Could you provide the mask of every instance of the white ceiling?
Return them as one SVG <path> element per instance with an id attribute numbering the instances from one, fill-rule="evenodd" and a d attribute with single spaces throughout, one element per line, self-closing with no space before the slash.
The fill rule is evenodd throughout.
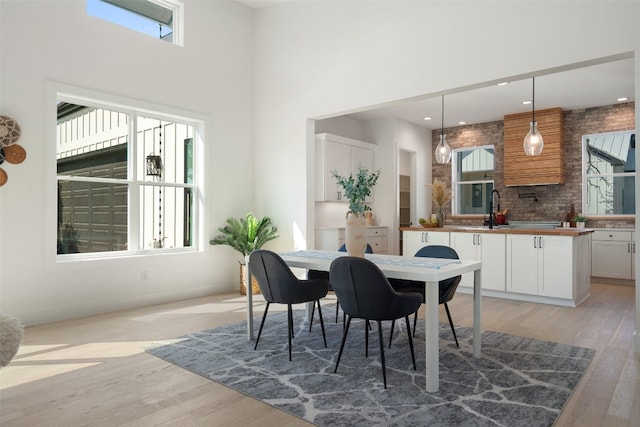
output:
<path id="1" fill-rule="evenodd" d="M 498 81 L 489 82 L 472 87 L 455 89 L 440 93 L 398 102 L 391 105 L 360 112 L 348 116 L 360 119 L 370 119 L 384 117 L 393 117 L 431 129 L 441 129 L 441 95 L 444 95 L 445 119 L 445 128 L 459 126 L 459 121 L 465 121 L 466 125 L 503 120 L 503 115 L 531 111 L 533 106 L 521 104 L 526 100 L 532 100 L 533 91 L 532 74 L 502 79 L 510 83 L 503 86 L 497 86 Z M 614 61 L 596 64 L 577 64 L 564 69 L 549 70 L 535 74 L 535 110 L 557 107 L 567 110 L 574 110 L 616 104 L 619 97 L 627 97 L 628 101 L 634 101 L 634 58 L 613 57 Z M 430 116 L 433 120 L 425 121 L 424 116 Z"/>

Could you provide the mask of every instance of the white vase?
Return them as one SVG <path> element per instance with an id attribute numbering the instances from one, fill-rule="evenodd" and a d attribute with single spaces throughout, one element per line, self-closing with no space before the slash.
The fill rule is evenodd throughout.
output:
<path id="1" fill-rule="evenodd" d="M 358 257 L 363 257 L 366 249 L 366 236 L 367 232 L 365 215 L 359 214 L 348 212 L 346 216 L 345 243 L 348 255 Z"/>

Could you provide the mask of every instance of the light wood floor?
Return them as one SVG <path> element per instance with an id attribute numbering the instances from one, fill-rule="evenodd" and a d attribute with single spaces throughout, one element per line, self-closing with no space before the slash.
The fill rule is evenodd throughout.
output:
<path id="1" fill-rule="evenodd" d="M 27 328 L 20 352 L 9 366 L 0 370 L 0 423 L 3 427 L 24 426 L 296 426 L 309 424 L 243 395 L 144 353 L 143 348 L 148 343 L 245 319 L 244 300 L 239 294 L 225 294 Z M 483 329 L 594 348 L 598 351 L 591 365 L 557 422 L 557 426 L 640 426 L 640 356 L 633 353 L 632 344 L 634 328 L 634 287 L 593 283 L 591 297 L 577 309 L 489 298 L 483 298 Z M 455 323 L 462 326 L 472 326 L 472 305 L 470 295 L 456 295 L 450 306 Z M 257 308 L 258 316 L 263 312 L 261 303 Z M 447 321 L 441 308 L 441 321 Z"/>

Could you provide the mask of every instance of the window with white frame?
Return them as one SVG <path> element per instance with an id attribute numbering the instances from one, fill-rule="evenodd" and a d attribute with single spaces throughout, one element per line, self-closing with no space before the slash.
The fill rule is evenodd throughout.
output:
<path id="1" fill-rule="evenodd" d="M 182 28 L 180 24 L 183 20 L 183 3 L 178 0 L 86 0 L 87 14 L 134 30 L 147 35 L 178 45 L 182 46 Z"/>
<path id="2" fill-rule="evenodd" d="M 57 104 L 56 151 L 58 197 L 57 210 L 57 253 L 62 256 L 75 253 L 87 254 L 102 253 L 137 253 L 144 250 L 186 249 L 196 247 L 195 213 L 197 188 L 195 179 L 195 143 L 201 134 L 202 121 L 186 118 L 177 119 L 162 112 L 139 111 L 133 108 L 103 104 L 96 100 L 79 100 L 59 95 Z"/>
<path id="3" fill-rule="evenodd" d="M 454 196 L 453 213 L 462 215 L 469 214 L 488 214 L 489 202 L 493 188 L 494 166 L 494 146 L 480 146 L 469 148 L 457 149 L 453 150 L 452 173 L 452 185 Z"/>
<path id="4" fill-rule="evenodd" d="M 582 137 L 583 155 L 583 215 L 587 216 L 604 215 L 635 215 L 635 131 L 606 133 L 586 135 Z"/>

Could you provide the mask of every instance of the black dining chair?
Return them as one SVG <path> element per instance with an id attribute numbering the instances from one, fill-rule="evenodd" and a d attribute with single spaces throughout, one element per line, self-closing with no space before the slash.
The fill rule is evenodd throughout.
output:
<path id="1" fill-rule="evenodd" d="M 318 306 L 318 311 L 325 349 L 327 344 L 320 303 L 320 299 L 324 298 L 328 291 L 328 281 L 323 279 L 307 280 L 299 280 L 280 256 L 274 252 L 266 250 L 256 250 L 249 256 L 249 267 L 252 275 L 256 278 L 264 298 L 267 302 L 254 348 L 257 348 L 270 304 L 275 303 L 286 304 L 288 308 L 288 336 L 289 360 L 292 361 L 292 338 L 294 338 L 293 325 L 292 304 L 311 302 Z"/>
<path id="2" fill-rule="evenodd" d="M 329 272 L 325 271 L 317 270 L 308 270 L 307 275 L 307 279 L 322 279 L 329 280 Z M 339 305 L 339 301 L 336 301 L 336 305 L 335 322 L 338 323 Z M 373 253 L 372 247 L 367 243 L 366 247 L 365 252 L 371 254 Z M 347 252 L 345 244 L 342 244 L 338 250 L 340 252 Z M 329 291 L 333 291 L 333 290 L 329 281 Z M 344 317 L 343 320 L 344 323 Z"/>
<path id="3" fill-rule="evenodd" d="M 452 300 L 459 284 L 461 280 L 461 276 L 456 276 L 439 282 L 439 304 L 444 305 L 449 322 L 457 348 L 459 345 L 452 320 L 449 308 L 447 303 Z M 457 252 L 451 247 L 440 245 L 431 245 L 421 248 L 416 252 L 415 257 L 422 257 L 452 259 L 459 259 Z M 389 279 L 392 287 L 399 292 L 417 292 L 421 294 L 424 302 L 425 298 L 425 283 L 420 281 L 407 280 L 403 279 Z M 414 335 L 417 323 L 417 310 L 414 316 Z M 392 322 L 390 336 L 390 345 L 393 334 L 394 326 L 394 322 Z"/>
<path id="4" fill-rule="evenodd" d="M 352 318 L 364 319 L 367 323 L 371 321 L 377 321 L 384 388 L 387 388 L 384 348 L 381 321 L 405 318 L 409 343 L 414 370 L 416 370 L 415 357 L 410 324 L 408 316 L 416 311 L 422 303 L 423 297 L 417 293 L 399 293 L 394 290 L 381 270 L 372 262 L 364 258 L 345 256 L 337 258 L 331 263 L 330 272 L 330 281 L 343 309 L 347 316 L 347 320 L 334 370 L 336 373 L 342 355 Z M 366 358 L 368 355 L 368 327 L 365 327 Z"/>

